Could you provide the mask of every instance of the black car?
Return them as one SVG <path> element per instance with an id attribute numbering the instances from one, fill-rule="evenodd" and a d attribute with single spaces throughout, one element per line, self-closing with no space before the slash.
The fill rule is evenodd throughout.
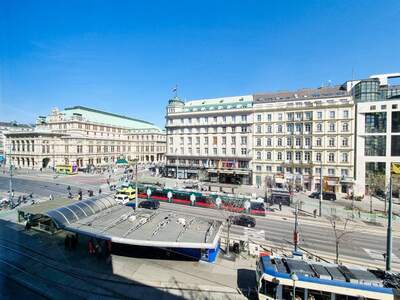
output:
<path id="1" fill-rule="evenodd" d="M 253 217 L 245 215 L 239 215 L 237 216 L 230 216 L 230 220 L 232 224 L 242 226 L 251 227 L 255 227 L 256 223 L 256 221 Z"/>
<path id="2" fill-rule="evenodd" d="M 153 209 L 157 209 L 161 206 L 160 205 L 159 201 L 153 200 L 147 200 L 140 202 L 138 206 L 140 208 Z"/>
<path id="3" fill-rule="evenodd" d="M 332 192 L 323 192 L 322 195 L 323 200 L 327 200 L 334 201 L 336 200 L 336 194 Z M 310 199 L 311 198 L 319 199 L 320 197 L 320 193 L 318 192 L 314 192 L 309 195 Z"/>

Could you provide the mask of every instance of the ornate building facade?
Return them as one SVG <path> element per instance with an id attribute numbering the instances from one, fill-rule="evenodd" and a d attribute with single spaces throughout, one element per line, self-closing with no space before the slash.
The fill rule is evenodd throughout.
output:
<path id="1" fill-rule="evenodd" d="M 94 167 L 111 165 L 119 158 L 130 160 L 136 159 L 141 163 L 163 163 L 165 159 L 165 132 L 153 124 L 145 121 L 80 106 L 76 106 L 62 110 L 55 109 L 47 116 L 40 116 L 37 121 L 35 129 L 31 131 L 14 131 L 6 134 L 6 146 L 10 150 L 7 154 L 15 166 L 20 167 L 37 168 L 55 167 L 56 165 L 75 164 L 80 168 Z"/>

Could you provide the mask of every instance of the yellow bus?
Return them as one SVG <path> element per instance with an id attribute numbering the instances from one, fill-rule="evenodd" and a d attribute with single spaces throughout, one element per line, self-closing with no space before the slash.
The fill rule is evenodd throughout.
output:
<path id="1" fill-rule="evenodd" d="M 78 173 L 76 165 L 57 165 L 56 168 L 56 173 L 61 174 L 73 175 Z"/>
<path id="2" fill-rule="evenodd" d="M 128 196 L 129 200 L 132 200 L 136 198 L 136 192 L 134 188 L 130 187 L 123 187 L 125 188 L 121 188 L 117 190 L 117 194 L 124 194 Z"/>

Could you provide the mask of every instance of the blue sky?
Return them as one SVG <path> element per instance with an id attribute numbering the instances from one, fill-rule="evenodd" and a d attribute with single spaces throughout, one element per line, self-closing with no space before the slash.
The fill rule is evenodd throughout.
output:
<path id="1" fill-rule="evenodd" d="M 330 79 L 335 85 L 352 78 L 352 69 L 356 78 L 363 78 L 375 73 L 400 72 L 400 0 L 308 1 L 205 1 L 44 1 L 18 1 L 0 0 L 0 120 L 16 120 L 20 122 L 33 122 L 37 116 L 46 114 L 54 107 L 62 108 L 75 105 L 83 105 L 145 119 L 163 127 L 166 102 L 172 96 L 171 89 L 177 83 L 179 87 L 179 95 L 186 100 L 319 86 Z"/>

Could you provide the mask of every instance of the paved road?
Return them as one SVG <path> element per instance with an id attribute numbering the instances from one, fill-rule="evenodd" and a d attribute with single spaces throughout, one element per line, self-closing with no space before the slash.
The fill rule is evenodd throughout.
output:
<path id="1" fill-rule="evenodd" d="M 340 256 L 352 257 L 367 260 L 371 260 L 371 264 L 384 264 L 383 255 L 386 245 L 386 238 L 384 234 L 384 230 L 377 230 L 382 232 L 368 233 L 359 229 L 355 226 L 349 227 L 351 232 L 342 242 L 340 249 Z M 334 232 L 328 224 L 319 225 L 308 222 L 303 225 L 300 217 L 299 225 L 301 244 L 299 244 L 307 250 L 334 254 L 335 244 Z M 250 231 L 256 232 L 262 230 L 265 232 L 265 239 L 277 245 L 286 246 L 292 241 L 292 237 L 294 226 L 292 220 L 275 216 L 267 217 L 258 217 L 256 227 Z M 166 203 L 162 203 L 161 209 L 171 210 L 179 212 L 223 220 L 227 217 L 226 213 L 216 210 L 194 207 Z M 399 253 L 400 249 L 400 238 L 393 238 L 393 254 Z M 243 235 L 247 229 L 239 226 L 233 226 L 232 233 Z M 393 262 L 400 266 L 400 260 L 395 255 Z"/>
<path id="2" fill-rule="evenodd" d="M 377 228 L 376 233 L 370 232 L 366 232 L 361 229 L 357 229 L 357 224 L 350 227 L 351 232 L 347 236 L 342 242 L 340 249 L 341 255 L 348 257 L 352 257 L 370 260 L 379 264 L 383 264 L 383 257 L 382 255 L 385 251 L 386 244 L 384 228 Z M 334 254 L 334 234 L 332 228 L 326 224 L 322 224 L 306 222 L 303 223 L 300 217 L 299 227 L 301 238 L 301 246 L 310 251 L 319 251 Z M 257 224 L 255 230 L 264 230 L 265 234 L 265 239 L 278 245 L 286 246 L 292 241 L 293 224 L 292 219 L 288 219 L 275 216 L 257 218 Z M 27 193 L 33 192 L 35 195 L 44 196 L 48 196 L 50 193 L 56 196 L 66 195 L 67 191 L 67 186 L 59 183 L 54 183 L 35 181 L 26 179 L 14 178 L 14 190 Z M 162 203 L 161 209 L 165 209 L 194 215 L 214 218 L 222 220 L 227 218 L 227 213 L 217 210 L 186 206 L 166 203 Z M 393 241 L 394 264 L 400 265 L 400 261 L 396 254 L 400 252 L 400 239 L 396 237 Z M 4 177 L 0 177 L 0 189 L 8 189 L 8 179 Z M 244 229 L 234 225 L 232 232 L 238 234 L 244 234 Z M 73 187 L 75 194 L 79 188 Z"/>

